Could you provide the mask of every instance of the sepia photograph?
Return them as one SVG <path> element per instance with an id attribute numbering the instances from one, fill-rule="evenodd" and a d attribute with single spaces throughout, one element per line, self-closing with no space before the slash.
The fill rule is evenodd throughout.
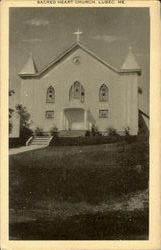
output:
<path id="1" fill-rule="evenodd" d="M 101 7 L 69 8 L 9 7 L 9 14 L 9 240 L 149 240 L 149 126 L 150 40 L 150 17 L 149 8 L 105 8 Z"/>

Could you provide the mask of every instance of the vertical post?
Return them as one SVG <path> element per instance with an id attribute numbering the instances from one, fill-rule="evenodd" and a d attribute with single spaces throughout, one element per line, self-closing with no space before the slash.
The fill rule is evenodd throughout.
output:
<path id="1" fill-rule="evenodd" d="M 66 130 L 66 117 L 64 112 L 63 115 L 63 130 Z"/>
<path id="2" fill-rule="evenodd" d="M 69 130 L 69 123 L 67 117 L 65 117 L 65 122 L 66 130 Z"/>
<path id="3" fill-rule="evenodd" d="M 63 130 L 68 130 L 69 128 L 68 120 L 65 114 L 65 111 L 63 114 Z"/>
<path id="4" fill-rule="evenodd" d="M 62 110 L 60 113 L 60 130 L 63 130 L 63 118 L 64 114 Z"/>
<path id="5" fill-rule="evenodd" d="M 87 110 L 84 110 L 84 127 L 86 131 L 87 129 Z"/>

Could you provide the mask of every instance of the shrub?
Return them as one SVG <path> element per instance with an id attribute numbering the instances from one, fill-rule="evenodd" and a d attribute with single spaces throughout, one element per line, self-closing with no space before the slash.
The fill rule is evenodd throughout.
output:
<path id="1" fill-rule="evenodd" d="M 98 135 L 98 130 L 97 126 L 93 124 L 91 130 L 91 135 L 93 136 Z"/>
<path id="2" fill-rule="evenodd" d="M 18 137 L 16 138 L 9 138 L 9 148 L 15 148 L 23 146 L 25 146 L 26 140 L 26 139 Z"/>
<path id="3" fill-rule="evenodd" d="M 59 136 L 58 135 L 58 128 L 55 126 L 53 126 L 50 130 L 50 134 L 55 137 Z"/>
<path id="4" fill-rule="evenodd" d="M 13 128 L 12 119 L 12 113 L 15 111 L 13 109 L 9 108 L 9 134 L 11 134 Z"/>
<path id="5" fill-rule="evenodd" d="M 93 136 L 102 136 L 102 134 L 98 131 L 97 127 L 93 126 L 91 130 L 92 131 L 88 130 L 86 131 L 85 134 L 86 137 Z"/>
<path id="6" fill-rule="evenodd" d="M 115 131 L 117 130 L 111 127 L 110 127 L 108 128 L 107 129 L 108 136 L 114 136 L 118 135 L 117 131 Z"/>
<path id="7" fill-rule="evenodd" d="M 118 138 L 113 136 L 99 136 L 95 135 L 97 136 L 80 137 L 58 137 L 56 140 L 54 139 L 51 141 L 50 146 L 54 145 L 55 146 L 75 146 L 92 145 L 106 144 L 111 143 L 116 143 L 118 142 Z M 123 140 L 123 138 L 119 137 L 119 142 Z"/>
<path id="8" fill-rule="evenodd" d="M 26 141 L 33 135 L 33 131 L 30 129 L 24 126 L 23 125 L 20 131 L 20 137 L 16 138 L 9 138 L 9 148 L 14 148 L 24 146 L 26 145 Z"/>
<path id="9" fill-rule="evenodd" d="M 29 128 L 25 126 L 22 126 L 20 132 L 20 138 L 22 138 L 27 139 L 33 135 L 33 131 Z"/>
<path id="10" fill-rule="evenodd" d="M 88 137 L 89 137 L 91 133 L 90 132 L 88 129 L 85 133 L 85 136 Z"/>
<path id="11" fill-rule="evenodd" d="M 126 136 L 130 136 L 130 128 L 127 126 L 125 129 L 125 134 Z"/>
<path id="12" fill-rule="evenodd" d="M 13 127 L 13 125 L 11 121 L 9 119 L 9 134 L 11 134 Z"/>
<path id="13" fill-rule="evenodd" d="M 131 128 L 127 127 L 125 129 L 125 141 L 128 143 L 132 143 L 136 141 L 138 137 L 135 135 L 130 135 L 130 129 Z"/>
<path id="14" fill-rule="evenodd" d="M 35 135 L 38 136 L 43 136 L 44 135 L 43 128 L 37 127 L 34 132 Z"/>

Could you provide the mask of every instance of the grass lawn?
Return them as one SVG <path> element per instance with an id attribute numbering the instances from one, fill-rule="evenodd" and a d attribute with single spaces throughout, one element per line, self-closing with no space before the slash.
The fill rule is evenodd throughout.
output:
<path id="1" fill-rule="evenodd" d="M 49 147 L 10 156 L 10 239 L 31 240 L 81 240 L 144 239 L 148 239 L 148 147 L 147 143 L 137 141 L 129 144 L 125 143 L 89 146 Z"/>

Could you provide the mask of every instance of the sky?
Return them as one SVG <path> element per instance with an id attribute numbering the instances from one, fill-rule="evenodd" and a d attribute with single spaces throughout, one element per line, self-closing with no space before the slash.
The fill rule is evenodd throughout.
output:
<path id="1" fill-rule="evenodd" d="M 20 103 L 20 79 L 18 74 L 27 60 L 31 51 L 39 71 L 60 54 L 70 47 L 76 41 L 76 37 L 73 33 L 79 28 L 83 33 L 80 38 L 80 43 L 81 43 L 105 61 L 115 67 L 120 68 L 128 52 L 129 45 L 136 57 L 138 63 L 142 70 L 142 74 L 139 78 L 139 84 L 143 91 L 142 95 L 140 95 L 140 108 L 149 115 L 149 56 L 150 52 L 149 45 L 150 30 L 149 21 L 149 12 L 148 8 L 92 8 L 94 7 L 86 8 L 34 8 L 27 7 L 25 8 L 16 8 L 10 8 L 9 37 L 10 59 L 9 61 L 10 73 L 9 79 L 10 85 L 10 89 L 15 89 L 15 95 L 11 96 L 13 104 Z"/>

